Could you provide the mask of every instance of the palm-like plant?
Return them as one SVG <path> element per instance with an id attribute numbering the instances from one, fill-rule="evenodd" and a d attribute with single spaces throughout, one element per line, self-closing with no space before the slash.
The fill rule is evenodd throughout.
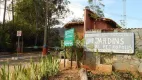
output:
<path id="1" fill-rule="evenodd" d="M 58 59 L 51 56 L 52 55 L 47 55 L 49 56 L 43 58 L 43 56 L 40 61 L 41 62 L 33 62 L 33 61 L 31 58 L 30 64 L 27 66 L 21 64 L 17 65 L 16 64 L 13 68 L 14 70 L 12 71 L 8 68 L 11 68 L 7 62 L 7 66 L 5 63 L 0 70 L 0 80 L 37 80 L 48 79 L 49 76 L 51 76 L 51 77 L 56 75 L 59 71 L 59 61 Z"/>

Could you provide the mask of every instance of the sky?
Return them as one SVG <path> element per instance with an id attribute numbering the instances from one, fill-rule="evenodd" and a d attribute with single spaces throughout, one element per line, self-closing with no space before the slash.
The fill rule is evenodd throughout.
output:
<path id="1" fill-rule="evenodd" d="M 4 5 L 2 3 L 0 6 L 0 22 L 4 21 L 3 20 L 4 7 Z M 6 12 L 6 20 L 11 20 L 13 18 L 11 16 L 13 15 L 9 12 Z M 6 0 L 8 1 L 7 4 L 8 5 L 11 3 L 10 0 Z M 4 0 L 0 0 L 0 4 L 1 2 L 2 1 Z"/>
<path id="2" fill-rule="evenodd" d="M 142 0 L 126 0 L 126 27 L 129 28 L 142 28 L 142 8 L 141 10 L 142 4 Z M 121 24 L 120 22 L 123 18 L 123 0 L 102 0 L 102 2 L 105 6 L 103 10 L 104 10 L 105 17 L 108 18 L 112 19 L 113 20 L 119 24 L 120 26 Z M 86 7 L 84 6 L 88 6 L 88 2 L 87 1 L 89 0 L 68 0 L 71 2 L 68 7 L 69 7 L 69 9 L 74 13 L 72 14 L 68 14 L 66 18 L 62 20 L 64 24 L 65 24 L 75 18 L 82 18 L 83 20 L 83 12 L 84 14 L 83 9 Z M 0 20 L 1 22 L 3 18 L 3 9 L 2 10 L 1 8 L 3 8 L 3 4 L 2 6 L 1 4 L 0 9 Z M 12 14 L 5 14 L 7 15 L 6 18 L 8 20 L 12 19 L 11 18 L 10 15 Z M 8 4 L 10 3 L 9 1 Z"/>
<path id="3" fill-rule="evenodd" d="M 142 28 L 142 8 L 141 10 L 142 6 L 142 0 L 126 0 L 126 28 Z M 119 24 L 120 26 L 121 24 L 121 22 L 119 21 L 123 20 L 123 0 L 102 0 L 102 2 L 105 6 L 104 9 L 104 13 L 106 18 L 109 18 L 113 20 Z M 69 17 L 65 19 L 65 22 L 67 22 L 73 18 L 83 18 L 83 8 L 84 10 L 85 6 L 88 6 L 88 4 L 87 0 L 68 0 L 72 3 L 69 6 L 70 10 L 74 13 L 73 15 L 69 15 Z"/>

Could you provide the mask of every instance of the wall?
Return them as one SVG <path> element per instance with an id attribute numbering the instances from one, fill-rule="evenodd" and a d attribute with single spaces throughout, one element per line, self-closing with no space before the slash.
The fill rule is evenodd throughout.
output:
<path id="1" fill-rule="evenodd" d="M 90 30 L 93 29 L 94 24 L 94 20 L 90 18 L 89 14 L 92 13 L 94 12 L 92 12 L 88 9 L 85 9 L 84 12 L 84 31 Z"/>
<path id="2" fill-rule="evenodd" d="M 112 32 L 129 32 L 134 33 L 135 37 L 135 53 L 133 54 L 121 54 L 111 53 L 113 54 L 104 53 L 104 54 L 108 54 L 110 56 L 111 54 L 111 57 L 110 58 L 106 57 L 108 56 L 100 57 L 100 64 L 107 64 L 109 63 L 101 62 L 104 60 L 111 62 L 109 64 L 110 64 L 113 65 L 114 69 L 118 70 L 127 71 L 134 71 L 138 72 L 136 71 L 142 72 L 142 28 L 138 28 L 140 29 L 115 29 L 112 31 L 112 28 L 111 30 L 110 28 L 110 32 L 114 33 Z M 89 65 L 87 66 L 92 67 L 92 63 L 95 67 L 96 63 L 96 59 L 97 60 L 93 54 L 97 52 L 92 53 L 90 52 L 86 52 L 86 57 L 84 61 L 85 62 L 84 65 Z M 97 32 L 99 31 L 95 30 L 93 31 Z M 101 29 L 99 33 L 102 31 Z M 141 54 L 141 58 L 137 58 L 140 57 Z M 94 58 L 91 57 L 94 56 Z M 109 30 L 105 30 L 108 31 L 109 31 Z M 100 53 L 101 54 L 102 56 L 102 53 Z M 93 61 L 91 60 L 94 59 Z M 105 31 L 104 29 L 103 31 Z M 137 55 L 138 54 L 140 55 Z"/>
<path id="3" fill-rule="evenodd" d="M 103 21 L 95 21 L 94 29 L 106 29 L 111 28 L 110 25 L 107 24 Z"/>
<path id="4" fill-rule="evenodd" d="M 83 29 L 83 25 L 80 25 L 75 27 L 75 31 L 77 34 L 79 39 L 83 39 L 84 33 Z"/>
<path id="5" fill-rule="evenodd" d="M 84 12 L 84 31 L 86 31 L 94 29 L 107 29 L 112 28 L 117 26 L 115 25 L 111 26 L 113 25 L 107 23 L 105 17 L 103 20 L 103 18 L 99 20 L 95 20 L 89 17 L 91 16 L 88 15 L 92 14 L 96 14 L 94 13 L 88 9 L 85 9 Z M 114 22 L 110 20 L 109 22 L 115 24 Z"/>
<path id="6" fill-rule="evenodd" d="M 83 29 L 83 24 L 79 25 L 73 25 L 70 27 L 67 28 L 69 29 L 70 28 L 74 28 L 75 29 L 75 33 L 77 33 L 77 37 L 78 35 L 79 39 L 82 39 L 84 35 L 84 30 L 83 32 L 84 27 Z"/>

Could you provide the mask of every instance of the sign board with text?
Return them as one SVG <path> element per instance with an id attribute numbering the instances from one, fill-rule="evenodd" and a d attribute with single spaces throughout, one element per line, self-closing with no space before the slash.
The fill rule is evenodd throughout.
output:
<path id="1" fill-rule="evenodd" d="M 73 46 L 74 40 L 74 28 L 70 29 L 65 31 L 64 42 L 64 46 Z"/>
<path id="2" fill-rule="evenodd" d="M 17 31 L 17 36 L 21 36 L 22 35 L 22 31 Z"/>
<path id="3" fill-rule="evenodd" d="M 85 51 L 94 52 L 98 52 L 96 51 L 101 52 L 105 52 L 120 53 L 126 53 L 130 54 L 134 53 L 134 33 L 87 33 L 86 31 L 85 36 L 85 43 L 84 48 L 85 46 Z"/>

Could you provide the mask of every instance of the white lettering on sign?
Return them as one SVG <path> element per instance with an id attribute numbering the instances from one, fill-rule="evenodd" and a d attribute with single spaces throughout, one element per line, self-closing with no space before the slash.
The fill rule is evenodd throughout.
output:
<path id="1" fill-rule="evenodd" d="M 124 43 L 123 38 L 95 38 L 95 44 L 119 44 L 123 45 Z"/>
<path id="2" fill-rule="evenodd" d="M 85 33 L 85 47 L 84 45 L 85 51 L 97 52 L 96 51 L 102 52 L 106 52 L 121 53 L 130 53 L 130 54 L 134 53 L 134 33 Z M 90 40 L 91 38 L 91 42 Z"/>

